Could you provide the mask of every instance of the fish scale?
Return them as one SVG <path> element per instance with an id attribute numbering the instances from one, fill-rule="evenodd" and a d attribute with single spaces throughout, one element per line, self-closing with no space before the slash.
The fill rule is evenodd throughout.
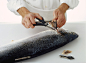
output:
<path id="1" fill-rule="evenodd" d="M 14 43 L 9 44 L 2 47 L 0 47 L 0 63 L 9 62 L 15 62 L 24 60 L 30 58 L 28 59 L 35 57 L 37 57 L 38 56 L 46 53 L 61 47 L 72 41 L 78 37 L 78 36 L 79 35 L 74 32 L 67 32 L 62 30 L 58 31 L 62 34 L 55 33 L 57 32 L 52 30 L 48 30 L 44 32 L 41 32 L 31 37 L 28 37 L 28 38 L 17 41 L 14 41 Z"/>

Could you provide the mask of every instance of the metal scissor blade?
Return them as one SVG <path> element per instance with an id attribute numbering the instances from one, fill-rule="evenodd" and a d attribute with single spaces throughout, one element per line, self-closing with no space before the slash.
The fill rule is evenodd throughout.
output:
<path id="1" fill-rule="evenodd" d="M 57 30 L 53 27 L 47 26 L 45 26 L 53 30 Z"/>
<path id="2" fill-rule="evenodd" d="M 50 22 L 51 26 L 55 28 L 56 30 L 57 28 L 57 21 L 52 21 L 54 22 Z"/>
<path id="3" fill-rule="evenodd" d="M 48 23 L 47 24 L 49 25 L 45 26 L 53 30 L 56 30 L 56 28 L 52 27 L 52 25 Z"/>

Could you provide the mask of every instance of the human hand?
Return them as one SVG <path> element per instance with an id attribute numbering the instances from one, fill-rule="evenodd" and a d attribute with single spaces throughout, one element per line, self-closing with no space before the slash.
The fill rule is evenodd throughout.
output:
<path id="1" fill-rule="evenodd" d="M 54 10 L 53 14 L 54 18 L 52 21 L 57 21 L 57 27 L 59 27 L 59 28 L 63 26 L 66 22 L 65 14 L 66 10 L 70 7 L 66 4 L 64 3 L 60 5 L 58 9 Z"/>
<path id="2" fill-rule="evenodd" d="M 27 14 L 23 17 L 22 21 L 22 25 L 23 23 L 24 27 L 29 28 L 33 28 L 36 27 L 32 25 L 37 23 L 35 23 L 35 18 L 38 18 L 42 20 L 42 17 L 37 13 L 33 13 L 31 12 Z"/>
<path id="3" fill-rule="evenodd" d="M 34 28 L 33 24 L 37 24 L 35 22 L 35 18 L 38 18 L 42 20 L 42 18 L 38 13 L 34 13 L 30 12 L 27 8 L 23 7 L 19 8 L 17 11 L 22 17 L 22 25 L 23 23 L 24 27 L 29 28 Z"/>
<path id="4" fill-rule="evenodd" d="M 63 13 L 60 9 L 56 9 L 53 13 L 54 18 L 53 21 L 57 21 L 57 27 L 59 27 L 59 28 L 63 26 L 66 22 L 65 13 Z"/>

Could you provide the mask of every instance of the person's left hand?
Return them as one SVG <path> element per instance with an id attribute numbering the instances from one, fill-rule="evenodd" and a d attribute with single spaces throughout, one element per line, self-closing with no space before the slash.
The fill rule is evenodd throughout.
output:
<path id="1" fill-rule="evenodd" d="M 66 22 L 65 14 L 66 10 L 70 7 L 65 3 L 63 3 L 57 8 L 59 9 L 54 10 L 53 14 L 54 18 L 52 21 L 57 21 L 57 27 L 59 27 L 59 28 L 63 26 Z"/>
<path id="2" fill-rule="evenodd" d="M 63 26 L 66 22 L 65 13 L 63 13 L 60 9 L 55 9 L 57 10 L 54 10 L 53 14 L 54 18 L 53 21 L 57 21 L 57 27 L 59 27 L 59 28 Z"/>

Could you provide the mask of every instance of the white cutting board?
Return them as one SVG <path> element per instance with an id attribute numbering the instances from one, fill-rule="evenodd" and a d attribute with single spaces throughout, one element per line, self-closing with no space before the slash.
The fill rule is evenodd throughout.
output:
<path id="1" fill-rule="evenodd" d="M 73 31 L 79 34 L 79 37 L 75 40 L 68 44 L 60 48 L 45 54 L 38 57 L 32 59 L 19 62 L 17 63 L 86 63 L 86 22 L 81 22 L 77 23 L 65 23 L 67 24 L 62 27 L 71 31 Z M 0 46 L 6 44 L 10 43 L 12 40 L 17 40 L 27 37 L 31 36 L 37 33 L 48 29 L 49 28 L 41 27 L 36 27 L 33 29 L 28 29 L 24 28 L 22 24 L 10 24 L 2 23 L 4 24 L 0 23 Z M 59 56 L 63 51 L 64 50 L 71 50 L 72 52 L 72 53 L 68 55 L 72 55 L 75 59 L 76 60 L 70 60 L 62 58 L 59 57 Z"/>

